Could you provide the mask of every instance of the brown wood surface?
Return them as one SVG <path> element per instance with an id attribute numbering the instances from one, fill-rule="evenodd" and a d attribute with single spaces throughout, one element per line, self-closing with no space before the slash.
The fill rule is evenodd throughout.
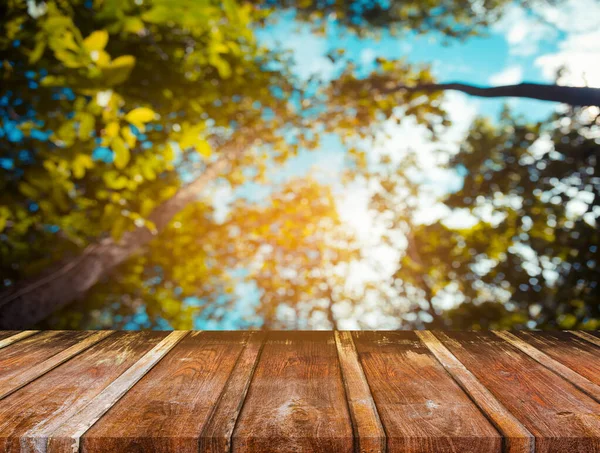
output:
<path id="1" fill-rule="evenodd" d="M 600 451 L 600 404 L 598 403 L 561 377 L 492 332 L 448 332 L 436 334 L 458 360 L 466 366 L 477 378 L 536 438 L 536 452 L 560 452 L 587 453 Z"/>
<path id="2" fill-rule="evenodd" d="M 385 452 L 386 448 L 386 435 L 382 424 L 366 378 L 363 370 L 359 362 L 358 354 L 352 336 L 352 332 L 335 332 L 335 337 L 349 409 L 354 429 L 355 449 L 363 453 Z"/>
<path id="3" fill-rule="evenodd" d="M 0 331 L 0 340 L 7 338 L 16 334 L 20 332 L 19 331 L 1 330 Z"/>
<path id="4" fill-rule="evenodd" d="M 10 374 L 4 379 L 0 381 L 0 400 L 32 381 L 75 356 L 84 350 L 101 341 L 113 333 L 110 331 L 100 331 L 96 332 L 91 332 L 86 335 L 85 332 L 75 332 L 71 335 L 79 336 L 78 341 L 74 342 L 65 339 L 67 347 L 59 347 L 60 351 L 38 362 L 37 360 L 29 366 L 17 373 Z M 41 342 L 38 346 L 38 350 L 45 350 L 46 342 Z M 37 349 L 34 355 L 38 356 Z M 53 343 L 51 339 L 49 344 Z"/>
<path id="5" fill-rule="evenodd" d="M 4 348 L 16 342 L 33 335 L 37 334 L 40 331 L 32 330 L 27 331 L 0 331 L 0 349 Z"/>
<path id="6" fill-rule="evenodd" d="M 501 436 L 445 370 L 414 332 L 355 332 L 353 336 L 361 363 L 368 381 L 387 435 L 388 453 L 411 452 L 463 452 L 484 453 L 501 452 Z"/>
<path id="7" fill-rule="evenodd" d="M 330 452 L 349 453 L 353 451 L 353 431 L 345 395 L 333 332 L 270 332 L 264 347 L 233 435 L 233 449 L 236 453 L 249 452 Z"/>
<path id="8" fill-rule="evenodd" d="M 241 410 L 261 352 L 265 337 L 265 332 L 251 332 L 244 349 L 241 353 L 231 374 L 208 421 L 201 432 L 199 442 L 199 451 L 207 453 L 228 452 L 231 447 L 231 439 L 237 419 Z"/>
<path id="9" fill-rule="evenodd" d="M 600 453 L 600 403 L 596 402 L 600 380 L 600 335 L 595 332 L 230 332 L 134 332 L 0 331 L 0 408 L 0 452 L 34 453 L 255 452 L 409 452 Z"/>
<path id="10" fill-rule="evenodd" d="M 193 332 L 182 340 L 84 435 L 81 444 L 81 452 L 109 451 L 114 453 L 125 452 L 197 452 L 200 434 L 218 399 L 247 341 L 248 333 L 224 332 Z"/>
<path id="11" fill-rule="evenodd" d="M 72 359 L 42 376 L 0 402 L 0 451 L 18 452 L 20 442 L 22 451 L 42 451 L 50 434 L 61 425 L 68 421 L 94 397 L 126 370 L 143 354 L 154 346 L 167 333 L 157 332 L 118 332 L 91 347 Z"/>
<path id="12" fill-rule="evenodd" d="M 539 359 L 533 356 L 541 363 L 575 385 L 597 401 L 600 401 L 600 348 L 574 336 L 566 332 L 538 332 L 534 334 L 527 332 L 515 332 L 513 335 L 525 343 L 530 345 L 550 359 L 545 361 L 543 356 Z"/>
<path id="13" fill-rule="evenodd" d="M 79 331 L 46 331 L 33 336 L 30 336 L 17 342 L 6 348 L 0 353 L 0 389 L 9 387 L 9 382 L 14 382 L 19 380 L 19 376 L 30 368 L 48 359 L 58 353 L 76 344 L 80 341 L 89 336 L 93 332 Z"/>
<path id="14" fill-rule="evenodd" d="M 503 436 L 505 453 L 529 453 L 534 450 L 535 440 L 533 436 L 493 395 L 439 340 L 431 331 L 416 331 L 417 335 L 449 373 L 470 397 Z"/>
<path id="15" fill-rule="evenodd" d="M 596 333 L 592 332 L 578 331 L 574 331 L 572 332 L 568 332 L 570 333 L 589 342 L 598 346 L 600 346 L 600 335 Z"/>

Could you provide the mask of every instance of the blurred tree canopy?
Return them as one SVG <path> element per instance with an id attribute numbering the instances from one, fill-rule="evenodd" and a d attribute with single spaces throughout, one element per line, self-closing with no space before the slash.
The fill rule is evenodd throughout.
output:
<path id="1" fill-rule="evenodd" d="M 600 325 L 598 250 L 599 233 L 597 222 L 600 211 L 600 178 L 597 170 L 600 130 L 598 116 L 584 110 L 572 110 L 563 114 L 556 114 L 546 122 L 531 124 L 505 110 L 499 123 L 494 124 L 484 117 L 475 120 L 459 153 L 447 165 L 465 176 L 462 188 L 440 200 L 452 213 L 460 212 L 469 219 L 462 225 L 448 225 L 448 214 L 439 221 L 429 224 L 415 224 L 411 215 L 418 204 L 414 197 L 419 188 L 404 174 L 414 163 L 403 162 L 384 176 L 372 200 L 372 205 L 378 212 L 392 216 L 397 227 L 407 231 L 408 242 L 394 277 L 396 286 L 412 303 L 413 309 L 395 315 L 407 317 L 407 321 L 432 328 L 486 329 L 527 328 L 598 329 Z M 462 303 L 448 311 L 441 308 L 449 297 Z"/>
<path id="2" fill-rule="evenodd" d="M 430 67 L 382 60 L 368 77 L 358 77 L 350 62 L 332 83 L 301 80 L 294 74 L 288 53 L 260 45 L 254 32 L 288 8 L 321 31 L 331 17 L 358 34 L 374 30 L 437 32 L 451 40 L 480 33 L 503 13 L 508 0 L 473 1 L 387 2 L 132 0 L 8 0 L 1 5 L 0 170 L 0 328 L 42 325 L 49 327 L 160 327 L 191 328 L 196 317 L 217 321 L 239 308 L 239 287 L 252 288 L 260 301 L 239 319 L 238 326 L 291 327 L 336 326 L 335 304 L 357 305 L 361 298 L 344 285 L 350 263 L 361 258 L 360 245 L 339 216 L 331 186 L 310 176 L 272 185 L 268 194 L 258 203 L 236 195 L 241 188 L 265 182 L 271 169 L 281 167 L 301 149 L 316 150 L 328 134 L 337 134 L 347 148 L 348 178 L 380 178 L 372 202 L 378 211 L 394 217 L 392 227 L 408 237 L 394 280 L 397 293 L 414 305 L 409 314 L 396 312 L 392 304 L 384 308 L 408 326 L 494 327 L 517 326 L 597 327 L 597 233 L 596 118 L 582 119 L 585 111 L 573 110 L 544 124 L 527 124 L 507 112 L 498 125 L 479 118 L 450 166 L 465 175 L 464 187 L 443 201 L 450 209 L 468 211 L 475 220 L 472 226 L 457 230 L 439 222 L 422 226 L 411 218 L 420 189 L 406 173 L 413 163 L 406 158 L 398 169 L 386 161 L 387 175 L 373 173 L 367 163 L 369 141 L 383 120 L 411 117 L 431 131 L 433 139 L 449 122 L 443 109 L 443 87 L 418 91 L 401 87 L 436 85 Z M 437 298 L 450 291 L 463 303 L 450 311 L 438 308 Z M 235 195 L 224 215 L 216 212 L 222 188 Z M 534 151 L 542 140 L 554 146 L 543 152 Z"/>

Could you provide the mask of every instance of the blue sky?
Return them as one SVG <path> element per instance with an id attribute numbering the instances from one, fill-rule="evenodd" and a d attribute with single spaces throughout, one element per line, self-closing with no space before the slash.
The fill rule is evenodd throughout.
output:
<path id="1" fill-rule="evenodd" d="M 335 66 L 326 56 L 331 50 L 344 49 L 346 58 L 351 59 L 367 74 L 375 57 L 391 59 L 405 58 L 411 63 L 431 63 L 435 76 L 442 82 L 458 81 L 483 85 L 513 84 L 523 81 L 553 83 L 559 66 L 568 69 L 558 82 L 564 84 L 600 86 L 600 28 L 597 23 L 600 16 L 600 4 L 594 0 L 567 0 L 561 7 L 544 6 L 532 12 L 516 6 L 510 6 L 504 19 L 489 29 L 486 35 L 444 45 L 438 35 L 392 37 L 384 32 L 378 39 L 371 38 L 363 39 L 344 31 L 331 21 L 325 37 L 312 34 L 309 25 L 297 23 L 291 13 L 280 15 L 279 20 L 258 32 L 260 42 L 267 46 L 288 49 L 294 58 L 296 75 L 305 79 L 313 75 L 328 80 L 335 76 Z M 348 280 L 357 287 L 367 282 L 384 282 L 394 270 L 399 257 L 396 252 L 383 248 L 378 238 L 381 227 L 368 209 L 368 188 L 361 180 L 344 187 L 340 180 L 346 151 L 337 137 L 332 134 L 324 140 L 320 149 L 310 152 L 302 152 L 282 168 L 274 168 L 269 182 L 266 186 L 247 185 L 237 193 L 232 193 L 226 188 L 219 188 L 217 207 L 225 216 L 228 201 L 239 195 L 257 202 L 263 200 L 277 183 L 309 173 L 323 175 L 337 191 L 338 208 L 342 217 L 355 232 L 363 244 L 366 261 L 356 264 Z M 425 186 L 430 186 L 429 198 L 422 201 L 425 209 L 417 219 L 425 222 L 432 221 L 444 214 L 444 209 L 435 198 L 461 186 L 461 176 L 441 168 L 444 162 L 432 157 L 435 150 L 445 149 L 449 155 L 457 152 L 461 140 L 474 117 L 481 114 L 495 119 L 507 102 L 514 111 L 533 121 L 544 120 L 560 105 L 532 100 L 498 99 L 494 100 L 474 98 L 458 93 L 451 93 L 446 96 L 445 106 L 453 122 L 439 144 L 433 145 L 424 129 L 418 127 L 409 119 L 399 126 L 385 125 L 390 137 L 372 150 L 372 156 L 389 149 L 400 159 L 409 147 L 418 152 L 426 169 L 420 179 Z M 260 295 L 252 285 L 244 285 L 236 289 L 237 298 L 236 309 L 219 322 L 196 319 L 195 328 L 228 329 L 244 327 L 248 318 L 253 319 L 253 309 Z M 377 311 L 377 301 L 367 299 L 352 312 L 337 311 L 341 328 L 356 329 L 358 318 L 372 328 L 398 328 L 397 320 L 390 320 Z M 453 302 L 440 300 L 440 306 Z M 378 264 L 377 270 L 371 264 L 372 260 Z"/>

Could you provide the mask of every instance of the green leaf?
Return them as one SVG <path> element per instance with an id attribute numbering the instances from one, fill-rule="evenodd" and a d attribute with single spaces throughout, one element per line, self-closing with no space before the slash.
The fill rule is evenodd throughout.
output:
<path id="1" fill-rule="evenodd" d="M 109 188 L 117 190 L 124 189 L 128 184 L 128 179 L 124 176 L 120 175 L 115 171 L 107 171 L 103 176 L 104 181 Z"/>
<path id="2" fill-rule="evenodd" d="M 85 48 L 89 51 L 99 51 L 105 48 L 108 41 L 108 32 L 104 30 L 98 30 L 91 33 L 88 37 L 84 39 L 84 44 Z"/>
<path id="3" fill-rule="evenodd" d="M 112 225 L 111 231 L 111 235 L 114 240 L 117 241 L 119 240 L 128 227 L 129 221 L 126 217 L 121 216 L 117 217 Z"/>
<path id="4" fill-rule="evenodd" d="M 115 166 L 119 169 L 123 169 L 129 163 L 130 157 L 130 152 L 124 142 L 121 138 L 117 136 L 113 140 L 111 146 L 112 149 L 115 154 L 114 162 Z"/>
<path id="5" fill-rule="evenodd" d="M 11 216 L 11 211 L 5 206 L 0 206 L 0 233 L 3 231 L 6 226 L 8 221 Z"/>
<path id="6" fill-rule="evenodd" d="M 135 64 L 135 57 L 128 55 L 115 58 L 111 63 L 106 66 L 102 67 L 102 71 L 105 81 L 108 86 L 112 86 L 120 84 L 127 80 Z"/>
<path id="7" fill-rule="evenodd" d="M 87 169 L 93 168 L 94 164 L 92 159 L 89 155 L 83 154 L 78 154 L 73 161 L 72 166 L 73 174 L 76 179 L 80 179 L 84 177 Z"/>
<path id="8" fill-rule="evenodd" d="M 232 22 L 236 22 L 238 17 L 238 7 L 236 4 L 235 0 L 223 0 L 222 4 L 224 8 L 225 12 L 227 16 Z"/>
<path id="9" fill-rule="evenodd" d="M 142 107 L 131 110 L 124 118 L 130 123 L 137 126 L 139 124 L 144 124 L 152 120 L 155 116 L 155 112 L 151 109 L 145 107 Z"/>
<path id="10" fill-rule="evenodd" d="M 138 17 L 129 17 L 124 20 L 124 24 L 123 29 L 126 32 L 136 34 L 145 29 L 144 24 L 142 20 Z"/>
<path id="11" fill-rule="evenodd" d="M 93 115 L 89 113 L 85 112 L 81 112 L 78 116 L 79 122 L 79 126 L 78 135 L 79 139 L 84 140 L 88 139 L 94 128 L 95 124 L 95 119 Z"/>
<path id="12" fill-rule="evenodd" d="M 33 50 L 30 52 L 29 57 L 29 63 L 31 64 L 35 63 L 40 60 L 46 48 L 46 42 L 43 40 L 38 40 Z"/>
<path id="13" fill-rule="evenodd" d="M 33 198 L 34 199 L 38 197 L 38 191 L 31 185 L 25 182 L 21 182 L 19 185 L 19 191 L 24 195 L 29 198 Z"/>

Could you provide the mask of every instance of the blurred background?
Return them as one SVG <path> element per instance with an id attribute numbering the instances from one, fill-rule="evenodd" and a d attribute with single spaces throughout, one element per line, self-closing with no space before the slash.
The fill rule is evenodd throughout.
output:
<path id="1" fill-rule="evenodd" d="M 492 328 L 599 329 L 600 183 L 600 1 L 596 0 L 38 0 L 3 0 L 0 9 L 0 328 L 139 329 L 487 329 Z"/>

